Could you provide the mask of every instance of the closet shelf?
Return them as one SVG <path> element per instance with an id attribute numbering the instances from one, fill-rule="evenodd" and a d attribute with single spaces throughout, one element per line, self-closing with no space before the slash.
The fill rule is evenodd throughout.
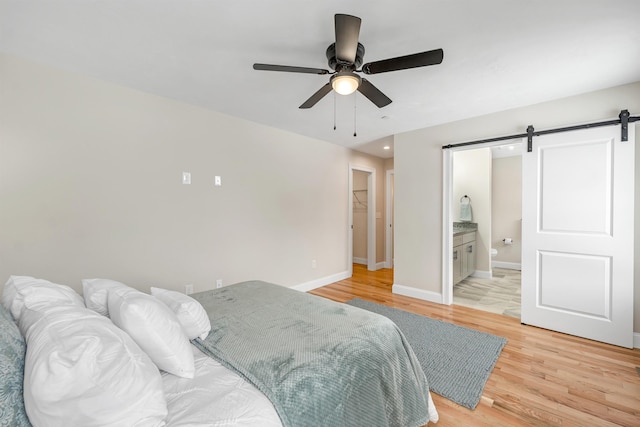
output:
<path id="1" fill-rule="evenodd" d="M 353 208 L 356 209 L 365 209 L 367 208 L 367 204 L 366 199 L 364 202 L 360 200 L 357 193 L 367 193 L 367 192 L 366 188 L 362 190 L 353 190 Z"/>

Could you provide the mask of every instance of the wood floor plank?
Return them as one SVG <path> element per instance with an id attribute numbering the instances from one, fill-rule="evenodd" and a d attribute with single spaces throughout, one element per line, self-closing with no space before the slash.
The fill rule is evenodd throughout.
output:
<path id="1" fill-rule="evenodd" d="M 462 306 L 446 306 L 391 293 L 394 270 L 384 269 L 373 272 L 367 271 L 365 266 L 354 264 L 353 277 L 309 292 L 343 303 L 355 297 L 505 337 L 508 341 L 485 387 L 481 401 L 473 411 L 433 394 L 440 417 L 437 427 L 459 426 L 480 427 L 558 426 L 595 427 L 640 427 L 640 375 L 635 371 L 640 365 L 640 350 L 622 348 L 521 324 L 518 319 Z"/>

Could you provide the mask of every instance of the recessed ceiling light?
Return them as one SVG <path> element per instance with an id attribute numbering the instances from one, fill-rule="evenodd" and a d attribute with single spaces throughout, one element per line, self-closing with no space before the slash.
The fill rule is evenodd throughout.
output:
<path id="1" fill-rule="evenodd" d="M 387 145 L 382 148 L 385 150 L 389 150 L 390 148 L 391 147 Z"/>

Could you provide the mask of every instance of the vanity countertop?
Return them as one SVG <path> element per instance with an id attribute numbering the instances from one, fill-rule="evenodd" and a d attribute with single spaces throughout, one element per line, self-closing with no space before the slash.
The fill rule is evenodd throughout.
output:
<path id="1" fill-rule="evenodd" d="M 453 236 L 456 236 L 471 232 L 475 232 L 477 231 L 478 227 L 477 223 L 467 222 L 454 222 L 453 225 Z"/>

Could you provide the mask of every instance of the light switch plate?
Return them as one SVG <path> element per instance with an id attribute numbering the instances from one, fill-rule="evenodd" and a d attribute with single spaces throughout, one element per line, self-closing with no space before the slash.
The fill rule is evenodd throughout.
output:
<path id="1" fill-rule="evenodd" d="M 182 183 L 186 185 L 189 184 L 191 184 L 191 174 L 188 172 L 183 172 L 182 175 Z"/>

